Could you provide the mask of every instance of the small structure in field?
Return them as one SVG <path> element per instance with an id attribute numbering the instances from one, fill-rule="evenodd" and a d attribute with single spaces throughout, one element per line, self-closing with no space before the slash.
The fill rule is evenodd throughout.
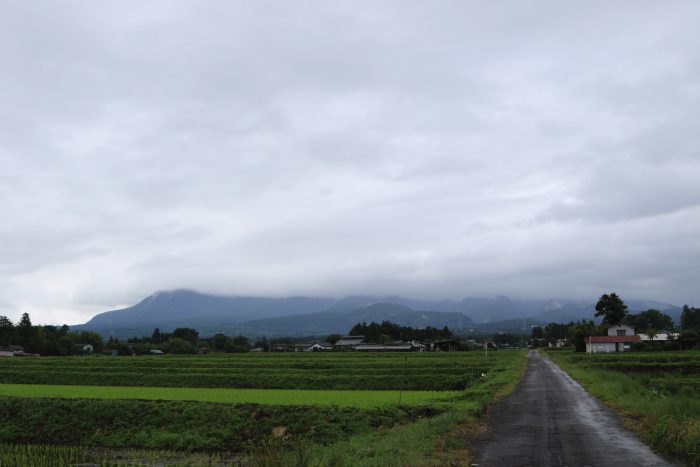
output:
<path id="1" fill-rule="evenodd" d="M 14 352 L 7 347 L 0 347 L 0 357 L 12 357 L 14 356 Z"/>
<path id="2" fill-rule="evenodd" d="M 559 339 L 555 340 L 554 345 L 555 348 L 561 348 L 566 346 L 569 345 L 567 338 L 562 338 L 564 339 Z"/>
<path id="3" fill-rule="evenodd" d="M 616 325 L 611 325 L 607 327 L 607 336 L 589 336 L 585 338 L 587 352 L 596 353 L 622 352 L 631 350 L 632 343 L 641 341 L 640 336 L 635 334 L 634 328 L 627 325 L 620 324 Z"/>
<path id="4" fill-rule="evenodd" d="M 9 351 L 13 352 L 14 355 L 17 356 L 25 355 L 25 349 L 23 346 L 19 345 L 9 345 L 8 347 Z"/>
<path id="5" fill-rule="evenodd" d="M 448 339 L 446 340 L 436 341 L 430 344 L 430 351 L 454 351 L 458 349 L 459 342 L 455 339 Z"/>
<path id="6" fill-rule="evenodd" d="M 357 336 L 345 336 L 336 342 L 334 346 L 335 350 L 342 351 L 349 350 L 353 350 L 366 339 L 364 335 L 359 335 Z"/>

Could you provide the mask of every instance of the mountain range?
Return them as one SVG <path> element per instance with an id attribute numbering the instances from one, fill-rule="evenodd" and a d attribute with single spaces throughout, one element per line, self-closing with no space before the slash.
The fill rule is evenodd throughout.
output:
<path id="1" fill-rule="evenodd" d="M 71 330 L 91 330 L 103 335 L 122 338 L 149 335 L 157 328 L 167 333 L 178 327 L 190 327 L 198 330 L 203 337 L 222 331 L 226 335 L 269 336 L 321 336 L 334 333 L 346 334 L 357 322 L 380 322 L 386 320 L 402 325 L 419 328 L 448 326 L 451 330 L 463 333 L 474 332 L 528 332 L 532 325 L 544 325 L 550 322 L 568 322 L 583 319 L 593 319 L 595 302 L 567 300 L 516 300 L 503 296 L 491 298 L 466 298 L 460 301 L 446 300 L 430 301 L 391 296 L 351 296 L 340 299 L 309 297 L 270 298 L 260 297 L 218 296 L 189 290 L 175 290 L 158 292 L 127 308 L 100 313 L 84 324 L 71 326 Z M 678 306 L 653 301 L 625 300 L 632 313 L 655 307 L 678 321 L 682 310 Z"/>

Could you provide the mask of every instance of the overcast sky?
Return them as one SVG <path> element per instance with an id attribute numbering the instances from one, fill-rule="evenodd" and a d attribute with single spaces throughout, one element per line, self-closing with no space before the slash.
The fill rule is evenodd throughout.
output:
<path id="1" fill-rule="evenodd" d="M 187 288 L 222 294 L 281 296 L 296 295 L 395 294 L 419 298 L 457 298 L 503 294 L 515 297 L 594 299 L 612 290 L 624 297 L 700 305 L 700 11 L 699 1 L 299 1 L 21 1 L 0 1 L 0 312 L 15 321 L 26 311 L 35 323 L 79 323 L 99 312 L 133 304 L 157 290 Z"/>

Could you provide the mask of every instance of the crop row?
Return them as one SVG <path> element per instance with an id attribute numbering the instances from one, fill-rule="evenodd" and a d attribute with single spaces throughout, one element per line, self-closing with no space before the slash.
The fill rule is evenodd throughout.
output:
<path id="1" fill-rule="evenodd" d="M 228 356 L 145 356 L 133 358 L 118 358 L 98 356 L 78 357 L 13 358 L 2 360 L 1 365 L 29 367 L 78 365 L 82 367 L 89 366 L 120 367 L 169 367 L 194 366 L 204 368 L 239 367 L 244 368 L 301 368 L 330 369 L 338 367 L 383 367 L 394 368 L 405 364 L 410 367 L 430 367 L 434 368 L 467 365 L 483 362 L 484 354 L 474 352 L 466 353 L 427 354 L 354 354 L 350 357 L 340 354 L 321 355 L 317 354 L 261 354 L 244 354 L 232 357 Z M 508 356 L 497 354 L 489 357 L 489 361 L 498 361 Z"/>
<path id="2" fill-rule="evenodd" d="M 407 374 L 405 379 L 400 371 L 392 373 L 352 374 L 335 374 L 322 372 L 290 373 L 286 372 L 234 374 L 200 374 L 178 373 L 168 374 L 143 372 L 123 373 L 96 373 L 61 371 L 44 372 L 0 371 L 0 381 L 8 383 L 116 386 L 202 387 L 221 388 L 268 388 L 291 389 L 371 389 L 382 390 L 403 388 L 409 390 L 460 390 L 469 386 L 470 382 L 480 374 L 476 372 L 453 374 Z"/>
<path id="3" fill-rule="evenodd" d="M 259 368 L 230 366 L 226 367 L 176 366 L 121 366 L 117 367 L 111 366 L 83 366 L 79 364 L 69 364 L 65 365 L 23 366 L 16 365 L 0 366 L 0 369 L 19 372 L 48 371 L 54 371 L 58 368 L 62 371 L 78 371 L 88 373 L 125 373 L 142 372 L 157 373 L 222 374 L 226 373 L 235 374 L 245 374 L 267 372 L 303 373 L 339 370 L 346 374 L 377 374 L 400 371 L 404 371 L 402 366 L 346 367 L 339 366 L 328 368 L 324 367 L 318 368 L 309 367 L 301 368 L 295 366 L 285 367 L 263 367 Z M 406 371 L 415 374 L 439 374 L 472 371 L 477 371 L 488 366 L 481 364 L 440 367 L 428 367 L 406 366 Z"/>

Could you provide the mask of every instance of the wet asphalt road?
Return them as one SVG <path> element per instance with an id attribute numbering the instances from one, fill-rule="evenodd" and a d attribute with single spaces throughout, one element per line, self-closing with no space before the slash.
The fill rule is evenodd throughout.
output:
<path id="1" fill-rule="evenodd" d="M 473 450 L 479 467 L 494 466 L 593 466 L 597 467 L 646 466 L 668 466 L 672 465 L 655 454 L 632 433 L 623 426 L 613 412 L 591 396 L 555 364 L 531 350 L 526 374 L 514 393 L 507 398 L 491 407 L 487 419 L 487 431 L 473 442 Z"/>

